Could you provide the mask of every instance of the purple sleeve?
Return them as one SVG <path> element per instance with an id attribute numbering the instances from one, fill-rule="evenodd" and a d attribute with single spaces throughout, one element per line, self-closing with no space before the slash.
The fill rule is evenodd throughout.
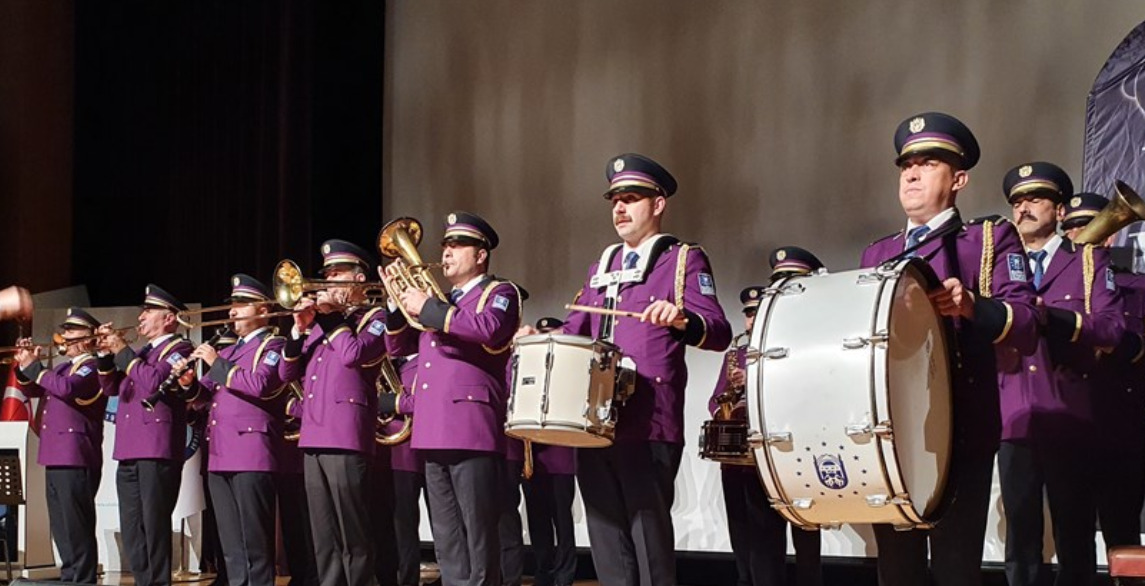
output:
<path id="1" fill-rule="evenodd" d="M 392 356 L 407 356 L 417 352 L 421 331 L 410 326 L 404 314 L 400 309 L 387 313 L 385 325 L 386 326 L 384 339 L 386 352 Z"/>
<path id="2" fill-rule="evenodd" d="M 731 342 L 732 334 L 730 325 L 716 295 L 714 277 L 706 254 L 699 247 L 689 250 L 686 261 L 684 296 L 684 311 L 689 320 L 685 330 L 685 341 L 689 344 L 706 350 L 721 351 L 725 350 Z"/>
<path id="3" fill-rule="evenodd" d="M 1037 348 L 1039 333 L 1039 317 L 1035 306 L 1036 294 L 1027 279 L 1011 279 L 1011 271 L 1008 263 L 1010 255 L 1019 255 L 1023 261 L 1026 257 L 1020 238 L 1014 226 L 1008 222 L 1002 222 L 993 227 L 994 237 L 994 261 L 992 277 L 992 298 L 1003 305 L 1001 309 L 1005 311 L 1004 324 L 1000 332 L 995 330 L 990 332 L 995 344 L 1014 348 L 1022 355 L 1032 354 Z M 977 291 L 978 283 L 964 284 Z"/>
<path id="4" fill-rule="evenodd" d="M 1111 348 L 1117 346 L 1124 331 L 1122 296 L 1116 287 L 1108 251 L 1101 248 L 1094 248 L 1094 270 L 1091 297 L 1091 313 L 1082 316 L 1080 333 L 1077 337 L 1077 343 L 1092 347 Z"/>
<path id="5" fill-rule="evenodd" d="M 29 396 L 39 396 L 45 393 L 57 398 L 65 400 L 89 400 L 95 398 L 100 392 L 101 385 L 94 361 L 88 361 L 73 372 L 65 375 L 55 373 L 48 369 L 42 370 L 32 382 L 25 386 L 26 392 Z"/>
<path id="6" fill-rule="evenodd" d="M 283 385 L 279 372 L 285 340 L 276 336 L 268 339 L 258 357 L 258 363 L 251 369 L 241 367 L 221 358 L 217 359 L 204 383 L 221 383 L 235 393 L 255 398 L 264 398 L 276 395 Z"/>
<path id="7" fill-rule="evenodd" d="M 154 364 L 147 364 L 144 360 L 137 357 L 130 362 L 126 369 L 125 376 L 133 381 L 137 389 L 155 390 L 169 375 L 173 367 L 173 363 L 189 356 L 193 349 L 190 343 L 185 340 L 180 340 Z"/>
<path id="8" fill-rule="evenodd" d="M 356 330 L 349 325 L 342 325 L 334 329 L 326 336 L 330 347 L 341 360 L 343 366 L 350 367 L 356 367 L 374 362 L 386 352 L 385 331 L 385 317 L 381 309 L 374 309 L 363 316 Z"/>
<path id="9" fill-rule="evenodd" d="M 514 335 L 520 325 L 520 302 L 517 288 L 509 283 L 502 282 L 494 286 L 492 290 L 482 293 L 487 296 L 484 306 L 481 310 L 472 310 L 467 307 L 451 306 L 446 313 L 444 326 L 442 332 L 466 342 L 478 343 L 491 348 L 501 348 L 511 343 Z"/>

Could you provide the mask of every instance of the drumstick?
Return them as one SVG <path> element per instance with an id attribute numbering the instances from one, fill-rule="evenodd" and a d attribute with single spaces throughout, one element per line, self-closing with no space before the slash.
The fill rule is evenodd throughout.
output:
<path id="1" fill-rule="evenodd" d="M 637 319 L 643 321 L 641 313 L 629 311 L 592 306 L 579 305 L 575 304 L 566 304 L 565 308 L 569 310 L 604 315 L 609 315 L 617 317 L 625 317 Z M 682 326 L 686 325 L 688 321 L 686 317 L 681 317 L 672 323 L 673 326 Z"/>

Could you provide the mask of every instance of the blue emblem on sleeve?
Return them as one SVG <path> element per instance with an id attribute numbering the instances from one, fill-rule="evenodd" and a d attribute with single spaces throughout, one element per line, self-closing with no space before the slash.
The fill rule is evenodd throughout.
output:
<path id="1" fill-rule="evenodd" d="M 1010 280 L 1013 281 L 1023 282 L 1027 281 L 1026 272 L 1026 259 L 1023 255 L 1015 253 L 1011 253 L 1007 256 L 1009 275 Z"/>
<path id="2" fill-rule="evenodd" d="M 90 367 L 85 365 L 78 369 L 76 373 L 77 374 L 82 377 L 86 377 L 94 371 Z"/>
<path id="3" fill-rule="evenodd" d="M 183 358 L 178 352 L 174 352 L 166 358 L 166 362 L 171 365 L 174 366 L 177 362 Z"/>
<path id="4" fill-rule="evenodd" d="M 279 362 L 281 357 L 278 353 L 274 351 L 270 351 L 263 360 L 263 364 L 270 366 L 276 366 Z"/>
<path id="5" fill-rule="evenodd" d="M 708 296 L 715 296 L 715 289 L 714 280 L 711 274 L 705 273 L 700 273 L 698 276 L 699 287 L 702 294 Z"/>
<path id="6" fill-rule="evenodd" d="M 384 324 L 380 320 L 372 321 L 368 327 L 367 331 L 374 336 L 378 336 L 382 334 L 384 330 Z"/>
<path id="7" fill-rule="evenodd" d="M 1106 269 L 1106 288 L 1110 291 L 1116 290 L 1115 276 L 1112 268 L 1108 267 Z"/>
<path id="8" fill-rule="evenodd" d="M 846 487 L 848 483 L 848 479 L 842 459 L 839 455 L 829 454 L 823 454 L 814 458 L 816 471 L 820 481 L 825 487 L 838 490 Z"/>
<path id="9" fill-rule="evenodd" d="M 492 306 L 496 309 L 507 311 L 509 304 L 509 300 L 506 296 L 498 294 L 493 298 Z"/>

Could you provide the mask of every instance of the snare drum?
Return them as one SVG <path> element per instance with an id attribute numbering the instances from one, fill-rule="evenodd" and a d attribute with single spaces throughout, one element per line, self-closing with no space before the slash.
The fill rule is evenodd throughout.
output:
<path id="1" fill-rule="evenodd" d="M 621 400 L 618 382 L 624 371 L 618 366 L 623 354 L 615 345 L 583 336 L 556 334 L 537 334 L 519 338 L 516 342 L 512 364 L 512 387 L 505 427 L 508 436 L 537 443 L 574 447 L 605 447 L 612 444 L 617 415 L 616 404 Z"/>
<path id="2" fill-rule="evenodd" d="M 700 455 L 702 459 L 714 461 L 725 464 L 754 466 L 756 462 L 748 444 L 749 427 L 747 420 L 726 419 L 728 420 L 715 419 L 704 422 L 700 438 Z"/>
<path id="3" fill-rule="evenodd" d="M 888 523 L 900 528 L 931 527 L 942 511 L 951 449 L 951 386 L 946 326 L 926 294 L 938 282 L 929 266 L 918 260 L 905 260 L 894 266 L 791 278 L 777 282 L 762 302 L 752 331 L 747 372 L 748 415 L 751 429 L 760 431 L 752 443 L 761 476 L 773 506 L 794 525 L 831 527 L 844 523 Z"/>

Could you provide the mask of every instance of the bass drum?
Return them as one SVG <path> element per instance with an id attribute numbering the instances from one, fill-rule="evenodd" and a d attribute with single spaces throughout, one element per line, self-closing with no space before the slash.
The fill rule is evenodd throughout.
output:
<path id="1" fill-rule="evenodd" d="M 904 260 L 892 266 L 784 279 L 774 284 L 761 304 L 751 335 L 747 371 L 748 410 L 757 465 L 772 505 L 790 522 L 805 527 L 835 527 L 845 523 L 887 523 L 903 529 L 932 527 L 945 508 L 944 491 L 950 464 L 952 417 L 947 325 L 926 294 L 939 283 L 930 267 L 921 260 Z"/>

